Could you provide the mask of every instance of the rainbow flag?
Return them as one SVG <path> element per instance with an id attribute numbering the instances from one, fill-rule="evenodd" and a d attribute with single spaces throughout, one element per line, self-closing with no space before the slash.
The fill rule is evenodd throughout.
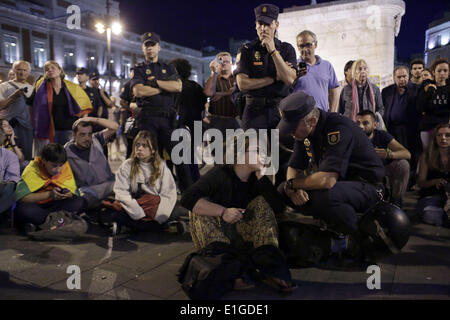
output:
<path id="1" fill-rule="evenodd" d="M 39 139 L 44 140 L 49 140 L 53 143 L 54 137 L 54 120 L 52 116 L 53 100 L 53 89 L 51 83 L 41 78 L 36 85 L 36 94 L 33 103 L 33 114 L 34 136 Z M 93 108 L 89 98 L 83 89 L 79 86 L 67 80 L 63 80 L 62 89 L 67 97 L 69 112 L 71 116 L 81 117 L 91 112 Z"/>
<path id="2" fill-rule="evenodd" d="M 53 189 L 54 187 L 58 187 L 62 189 L 67 188 L 73 195 L 80 196 L 73 174 L 73 173 L 68 162 L 64 163 L 61 173 L 56 176 L 49 176 L 40 157 L 36 157 L 33 161 L 31 161 L 25 169 L 22 175 L 22 179 L 17 184 L 15 195 L 17 200 L 19 200 L 31 193 L 48 191 Z M 47 203 L 51 201 L 51 199 L 47 199 L 39 203 Z"/>

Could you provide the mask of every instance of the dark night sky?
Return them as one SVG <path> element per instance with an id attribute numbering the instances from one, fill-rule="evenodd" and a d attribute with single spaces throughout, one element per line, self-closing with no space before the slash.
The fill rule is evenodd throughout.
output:
<path id="1" fill-rule="evenodd" d="M 256 37 L 253 8 L 262 3 L 273 3 L 280 7 L 281 11 L 285 8 L 310 4 L 311 0 L 275 0 L 271 1 L 251 0 L 227 0 L 223 1 L 213 0 L 187 0 L 183 1 L 177 0 L 120 0 L 121 19 L 126 29 L 140 34 L 150 30 L 161 34 L 162 40 L 196 49 L 208 46 L 214 46 L 219 49 L 228 49 L 228 39 L 232 37 L 236 39 L 252 39 Z M 396 42 L 399 58 L 407 60 L 412 53 L 423 53 L 424 48 L 425 34 L 428 24 L 437 18 L 441 18 L 445 9 L 450 11 L 450 6 L 447 0 L 404 0 L 406 4 L 406 12 L 402 20 L 401 30 Z M 318 4 L 331 1 L 317 0 Z"/>

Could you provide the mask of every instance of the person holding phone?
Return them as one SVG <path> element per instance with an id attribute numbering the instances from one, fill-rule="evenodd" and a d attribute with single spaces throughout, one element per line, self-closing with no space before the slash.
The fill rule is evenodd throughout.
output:
<path id="1" fill-rule="evenodd" d="M 319 109 L 326 111 L 337 112 L 339 99 L 338 92 L 339 85 L 334 68 L 329 61 L 324 60 L 319 56 L 314 54 L 318 44 L 317 37 L 312 31 L 304 30 L 297 35 L 297 46 L 301 56 L 298 65 L 298 77 L 293 87 L 293 92 L 303 91 L 312 96 L 316 102 Z"/>
<path id="2" fill-rule="evenodd" d="M 55 143 L 48 143 L 43 149 L 40 157 L 36 157 L 25 169 L 17 185 L 15 195 L 17 201 L 17 205 L 15 211 L 16 222 L 18 226 L 24 228 L 26 232 L 32 232 L 37 230 L 45 221 L 48 215 L 52 212 L 63 210 L 76 214 L 80 214 L 84 212 L 84 201 L 80 196 L 71 168 L 67 160 L 66 152 L 63 146 Z"/>
<path id="3" fill-rule="evenodd" d="M 30 65 L 27 61 L 19 60 L 13 63 L 14 78 L 11 80 L 0 84 L 0 119 L 6 119 L 14 130 L 15 136 L 18 136 L 17 145 L 23 153 L 24 159 L 31 160 L 32 156 L 33 128 L 31 122 L 31 118 L 26 99 L 31 96 L 34 87 L 27 82 L 31 69 Z"/>
<path id="4" fill-rule="evenodd" d="M 221 131 L 225 137 L 226 129 L 231 129 L 235 130 L 241 127 L 236 119 L 238 115 L 238 109 L 232 101 L 231 96 L 233 92 L 236 80 L 232 73 L 232 58 L 229 52 L 222 52 L 217 54 L 215 59 L 211 61 L 210 66 L 211 74 L 206 83 L 203 91 L 206 96 L 211 98 L 208 111 L 207 120 L 209 124 L 208 128 L 215 128 Z"/>

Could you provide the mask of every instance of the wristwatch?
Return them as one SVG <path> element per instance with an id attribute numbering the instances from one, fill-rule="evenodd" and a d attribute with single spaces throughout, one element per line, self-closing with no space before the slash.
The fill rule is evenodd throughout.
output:
<path id="1" fill-rule="evenodd" d="M 157 88 L 159 88 L 159 86 L 156 79 L 153 79 L 149 81 L 149 85 L 152 87 Z"/>
<path id="2" fill-rule="evenodd" d="M 293 185 L 293 183 L 295 179 L 294 178 L 292 179 L 287 180 L 286 184 L 286 188 L 289 190 L 296 190 Z"/>

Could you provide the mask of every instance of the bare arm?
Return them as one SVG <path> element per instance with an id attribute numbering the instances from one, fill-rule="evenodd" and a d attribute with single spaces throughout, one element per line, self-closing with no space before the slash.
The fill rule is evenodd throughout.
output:
<path id="1" fill-rule="evenodd" d="M 217 77 L 218 77 L 217 73 L 213 73 L 208 79 L 203 90 L 204 94 L 208 97 L 210 97 L 214 96 L 216 92 L 215 92 Z"/>
<path id="2" fill-rule="evenodd" d="M 148 97 L 160 94 L 162 91 L 161 89 L 155 88 L 149 86 L 145 86 L 142 84 L 138 84 L 133 87 L 133 95 L 138 98 Z"/>
<path id="3" fill-rule="evenodd" d="M 274 79 L 269 77 L 259 78 L 249 78 L 249 76 L 245 74 L 239 73 L 236 77 L 237 84 L 239 88 L 240 91 L 247 91 L 252 90 L 259 89 L 272 84 L 274 83 Z"/>
<path id="4" fill-rule="evenodd" d="M 80 122 L 89 122 L 103 127 L 107 129 L 103 131 L 103 135 L 105 140 L 106 140 L 112 136 L 118 129 L 119 125 L 114 121 L 102 118 L 88 117 L 84 117 L 86 118 L 81 118 L 76 121 L 73 125 L 73 128 L 77 126 Z"/>
<path id="5" fill-rule="evenodd" d="M 113 102 L 108 98 L 104 91 L 104 89 L 101 89 L 100 92 L 101 97 L 107 106 L 111 107 L 114 106 Z"/>
<path id="6" fill-rule="evenodd" d="M 192 212 L 200 216 L 222 217 L 225 222 L 231 223 L 235 223 L 239 221 L 243 218 L 244 209 L 230 208 L 226 208 L 220 205 L 213 203 L 202 198 L 203 199 L 198 200 L 193 209 Z"/>
<path id="7" fill-rule="evenodd" d="M 332 88 L 334 89 L 329 89 L 328 92 L 329 108 L 331 112 L 338 112 L 339 99 L 338 94 L 338 88 Z"/>
<path id="8" fill-rule="evenodd" d="M 292 84 L 295 80 L 297 76 L 296 70 L 288 65 L 283 59 L 281 55 L 278 51 L 275 51 L 275 52 L 272 56 L 274 62 L 277 70 L 277 79 L 283 81 L 286 85 L 291 86 Z"/>
<path id="9" fill-rule="evenodd" d="M 410 153 L 404 146 L 394 139 L 389 143 L 388 148 L 392 151 L 391 154 L 391 158 L 389 159 L 404 159 L 409 160 L 411 159 L 411 155 Z"/>
<path id="10" fill-rule="evenodd" d="M 169 80 L 170 81 L 162 80 L 157 80 L 158 85 L 160 88 L 160 89 L 173 93 L 180 93 L 182 90 L 182 84 L 181 80 L 175 80 L 177 81 Z"/>
<path id="11" fill-rule="evenodd" d="M 7 108 L 9 105 L 10 104 L 21 95 L 23 95 L 23 89 L 19 89 L 17 90 L 7 98 L 3 100 L 0 100 L 0 110 Z"/>
<path id="12" fill-rule="evenodd" d="M 418 179 L 417 182 L 419 187 L 424 189 L 429 188 L 435 186 L 438 188 L 445 186 L 448 182 L 444 179 L 435 179 L 427 180 L 428 172 L 428 165 L 426 161 L 425 156 L 422 154 L 421 158 L 420 156 L 419 167 Z"/>
<path id="13" fill-rule="evenodd" d="M 329 189 L 333 188 L 337 181 L 339 177 L 337 173 L 333 172 L 325 172 L 319 171 L 305 177 L 299 177 L 295 179 L 293 183 L 293 187 L 297 189 L 314 190 Z"/>

